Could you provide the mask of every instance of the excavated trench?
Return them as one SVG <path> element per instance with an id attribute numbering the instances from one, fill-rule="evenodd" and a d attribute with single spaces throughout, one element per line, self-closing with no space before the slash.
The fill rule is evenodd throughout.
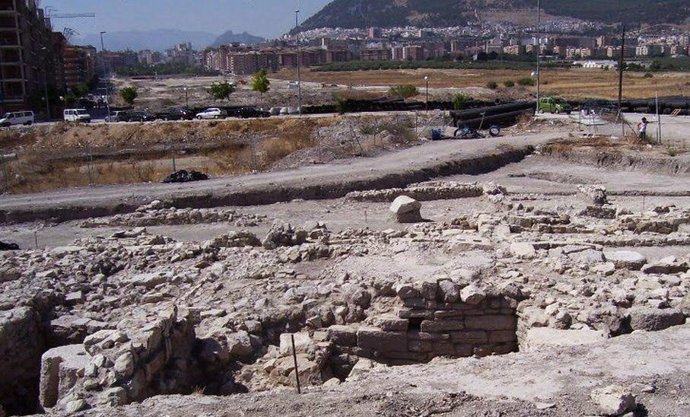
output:
<path id="1" fill-rule="evenodd" d="M 354 178 L 311 185 L 262 186 L 246 191 L 229 192 L 225 191 L 199 191 L 160 196 L 150 195 L 133 195 L 125 201 L 84 205 L 70 205 L 54 207 L 40 207 L 0 210 L 0 223 L 11 224 L 51 219 L 54 223 L 95 217 L 102 217 L 133 212 L 139 207 L 156 199 L 162 199 L 171 206 L 182 208 L 208 208 L 224 206 L 240 206 L 263 205 L 291 201 L 295 199 L 314 200 L 333 199 L 343 197 L 350 192 L 394 188 L 403 188 L 411 184 L 452 175 L 474 175 L 491 172 L 511 163 L 519 162 L 535 150 L 531 145 L 518 148 L 508 148 L 499 150 L 491 154 L 455 160 L 446 160 L 430 166 L 377 176 L 370 176 L 362 179 Z"/>
<path id="2" fill-rule="evenodd" d="M 547 145 L 542 149 L 542 153 L 547 156 L 570 163 L 627 171 L 632 171 L 679 176 L 684 176 L 690 174 L 690 154 L 670 155 L 662 155 L 607 148 L 602 149 L 586 147 L 578 148 L 553 145 Z"/>

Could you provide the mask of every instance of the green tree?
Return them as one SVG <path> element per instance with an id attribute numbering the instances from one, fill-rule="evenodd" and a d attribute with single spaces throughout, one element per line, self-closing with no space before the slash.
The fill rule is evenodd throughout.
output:
<path id="1" fill-rule="evenodd" d="M 486 85 L 487 87 L 488 88 L 493 90 L 497 89 L 498 85 L 496 81 L 488 81 Z"/>
<path id="2" fill-rule="evenodd" d="M 251 87 L 253 91 L 260 93 L 260 106 L 264 105 L 263 104 L 263 94 L 269 91 L 270 87 L 270 81 L 267 76 L 267 71 L 264 69 L 259 70 L 252 78 L 251 83 Z"/>
<path id="3" fill-rule="evenodd" d="M 510 80 L 506 80 L 505 82 L 504 80 L 504 85 L 507 89 L 508 88 L 514 87 L 515 84 L 514 81 Z"/>
<path id="4" fill-rule="evenodd" d="M 72 92 L 76 97 L 80 98 L 86 96 L 89 92 L 89 87 L 85 84 L 79 84 L 73 87 L 72 88 Z"/>
<path id="5" fill-rule="evenodd" d="M 64 101 L 65 105 L 67 108 L 71 108 L 75 107 L 76 104 L 78 99 L 76 95 L 70 92 L 71 93 L 67 93 L 64 97 Z"/>
<path id="6" fill-rule="evenodd" d="M 235 86 L 227 81 L 221 82 L 213 82 L 209 89 L 209 93 L 214 100 L 218 100 L 222 101 L 228 99 L 229 101 L 229 97 L 235 90 Z"/>
<path id="7" fill-rule="evenodd" d="M 417 87 L 407 84 L 409 85 L 397 85 L 390 88 L 389 92 L 390 94 L 399 96 L 401 98 L 406 99 L 415 96 L 419 94 Z"/>
<path id="8" fill-rule="evenodd" d="M 132 105 L 137 97 L 138 97 L 138 92 L 136 88 L 134 87 L 125 87 L 120 90 L 120 95 L 125 102 L 129 105 Z"/>

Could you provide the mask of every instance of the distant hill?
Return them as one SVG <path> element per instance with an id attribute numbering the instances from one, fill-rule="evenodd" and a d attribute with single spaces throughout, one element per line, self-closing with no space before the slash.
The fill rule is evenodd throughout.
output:
<path id="1" fill-rule="evenodd" d="M 105 48 L 109 50 L 140 50 L 147 49 L 159 51 L 163 51 L 171 48 L 175 45 L 181 43 L 191 42 L 194 49 L 202 49 L 212 44 L 216 38 L 218 34 L 177 30 L 161 29 L 162 30 L 118 32 L 108 32 L 104 37 Z M 76 37 L 72 39 L 73 43 L 79 45 L 92 45 L 100 49 L 100 34 L 88 34 L 82 37 Z"/>
<path id="2" fill-rule="evenodd" d="M 393 27 L 410 25 L 424 27 L 444 27 L 464 25 L 468 20 L 473 20 L 475 10 L 484 11 L 491 9 L 504 11 L 536 9 L 536 0 L 351 0 L 334 0 L 316 14 L 305 21 L 299 29 L 306 30 L 323 27 L 364 28 L 373 26 L 378 27 Z M 647 23 L 651 24 L 672 23 L 682 23 L 690 20 L 690 0 L 547 0 L 541 2 L 543 10 L 550 15 L 574 17 L 586 20 L 610 23 L 625 22 L 631 24 Z"/>
<path id="3" fill-rule="evenodd" d="M 265 39 L 261 37 L 252 35 L 246 32 L 236 34 L 231 31 L 227 31 L 221 35 L 212 42 L 211 47 L 217 47 L 233 43 L 239 43 L 248 45 L 252 45 L 260 43 L 265 41 Z"/>

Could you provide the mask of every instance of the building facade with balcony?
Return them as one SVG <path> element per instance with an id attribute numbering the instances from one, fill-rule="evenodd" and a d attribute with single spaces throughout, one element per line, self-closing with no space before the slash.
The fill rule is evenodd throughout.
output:
<path id="1" fill-rule="evenodd" d="M 60 43 L 60 39 L 53 33 L 49 19 L 45 17 L 43 10 L 39 8 L 36 0 L 0 0 L 0 112 L 29 109 L 40 110 L 45 109 L 45 91 L 60 89 L 62 57 L 55 53 L 56 43 Z"/>

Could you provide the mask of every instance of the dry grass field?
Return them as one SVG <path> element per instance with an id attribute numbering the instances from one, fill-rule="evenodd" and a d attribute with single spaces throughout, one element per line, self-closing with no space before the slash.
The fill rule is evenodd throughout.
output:
<path id="1" fill-rule="evenodd" d="M 159 181 L 171 172 L 173 154 L 176 159 L 176 169 L 194 169 L 213 175 L 232 175 L 267 169 L 275 162 L 296 151 L 314 146 L 314 131 L 334 123 L 333 118 L 274 119 L 207 121 L 98 124 L 88 125 L 55 124 L 18 129 L 3 129 L 0 133 L 0 152 L 17 154 L 19 159 L 3 165 L 0 175 L 0 189 L 8 189 L 13 193 L 36 192 L 93 184 L 120 184 Z"/>
<path id="2" fill-rule="evenodd" d="M 535 92 L 536 87 L 504 87 L 504 82 L 510 80 L 515 82 L 519 79 L 530 76 L 529 71 L 510 70 L 467 70 L 453 69 L 445 70 L 421 69 L 417 70 L 396 70 L 333 72 L 323 72 L 303 71 L 303 80 L 308 82 L 331 83 L 353 87 L 364 87 L 389 86 L 401 84 L 412 84 L 421 89 L 425 86 L 424 76 L 429 76 L 429 87 L 434 90 L 434 94 L 439 94 L 439 89 L 483 87 L 490 81 L 496 81 L 499 86 L 497 93 L 517 98 L 529 96 Z M 542 90 L 544 94 L 552 94 L 571 99 L 585 99 L 590 98 L 613 99 L 618 97 L 618 75 L 616 71 L 607 71 L 599 69 L 543 69 L 542 74 Z M 631 72 L 624 75 L 624 97 L 629 99 L 653 97 L 658 91 L 659 96 L 676 95 L 690 95 L 690 73 L 654 73 L 651 78 L 646 78 L 644 73 Z M 296 78 L 296 72 L 285 70 L 271 76 L 278 79 L 291 80 Z"/>

